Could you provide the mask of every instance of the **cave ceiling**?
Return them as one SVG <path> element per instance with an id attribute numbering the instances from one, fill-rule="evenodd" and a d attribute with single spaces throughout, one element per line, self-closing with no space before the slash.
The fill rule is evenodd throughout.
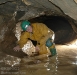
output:
<path id="1" fill-rule="evenodd" d="M 28 19 L 40 16 L 41 15 L 63 15 L 64 14 L 70 17 L 75 20 L 77 20 L 77 15 L 76 17 L 77 13 L 77 0 L 43 0 L 45 1 L 41 0 L 40 1 L 38 0 L 0 0 L 0 15 L 7 16 L 11 18 L 11 17 L 16 16 L 16 19 L 19 20 Z"/>
<path id="2" fill-rule="evenodd" d="M 76 5 L 77 0 L 48 0 L 60 8 L 64 13 L 65 14 L 76 20 L 77 20 L 77 15 L 76 17 L 77 13 L 77 3 Z"/>

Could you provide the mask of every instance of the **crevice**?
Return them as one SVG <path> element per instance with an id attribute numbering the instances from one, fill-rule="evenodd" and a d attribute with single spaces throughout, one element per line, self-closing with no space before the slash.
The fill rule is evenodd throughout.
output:
<path id="1" fill-rule="evenodd" d="M 65 17 L 65 14 L 62 9 L 55 4 L 49 0 L 48 1 L 50 2 L 62 12 Z"/>
<path id="2" fill-rule="evenodd" d="M 5 1 L 7 2 L 0 3 L 0 5 L 7 4 L 5 3 L 15 2 L 13 1 Z"/>

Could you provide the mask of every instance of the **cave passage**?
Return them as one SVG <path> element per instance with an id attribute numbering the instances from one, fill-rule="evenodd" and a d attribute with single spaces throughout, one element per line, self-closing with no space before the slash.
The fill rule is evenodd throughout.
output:
<path id="1" fill-rule="evenodd" d="M 68 20 L 63 17 L 57 16 L 44 16 L 46 15 L 42 16 L 28 20 L 32 23 L 37 22 L 38 22 L 46 24 L 49 28 L 55 32 L 55 41 L 54 39 L 55 44 L 65 44 L 75 39 L 76 39 L 76 34 L 72 28 L 70 22 L 69 24 Z M 14 21 L 10 21 L 7 26 L 8 26 L 8 30 L 6 31 L 4 32 L 6 32 L 4 38 L 3 42 L 2 40 L 1 49 L 3 53 L 4 51 L 4 53 L 19 57 L 22 57 L 27 55 L 21 51 L 19 52 L 15 52 L 13 49 L 16 45 L 17 40 L 15 36 L 15 33 L 13 31 L 14 28 L 16 28 L 16 23 Z"/>
<path id="2" fill-rule="evenodd" d="M 42 16 L 29 20 L 32 22 L 41 22 L 45 24 L 52 30 L 55 32 L 55 38 L 54 42 L 57 44 L 64 44 L 69 42 L 75 39 L 76 38 L 76 34 L 73 29 L 71 25 L 66 18 L 59 16 Z"/>

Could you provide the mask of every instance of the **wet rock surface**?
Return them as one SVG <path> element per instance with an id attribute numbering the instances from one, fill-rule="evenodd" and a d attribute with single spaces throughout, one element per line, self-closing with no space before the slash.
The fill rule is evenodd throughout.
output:
<path id="1" fill-rule="evenodd" d="M 76 18 L 77 12 L 77 8 L 76 10 L 77 4 L 73 1 L 75 0 L 69 0 L 71 1 L 64 0 L 60 1 L 60 0 L 59 1 L 55 0 L 48 0 L 50 1 L 61 9 L 65 14 L 70 16 L 72 18 L 76 20 L 77 20 L 77 16 Z"/>
<path id="2" fill-rule="evenodd" d="M 20 52 L 16 52 L 12 49 L 16 46 L 16 42 L 17 40 L 15 36 L 14 29 L 15 21 L 14 20 L 10 20 L 8 24 L 4 24 L 4 28 L 3 26 L 4 30 L 4 34 L 1 34 L 4 36 L 2 37 L 3 41 L 2 39 L 0 46 L 1 44 L 0 50 L 5 53 L 11 55 L 19 57 L 24 57 L 22 56 L 27 55 L 21 51 Z M 5 30 L 6 29 L 8 30 Z"/>

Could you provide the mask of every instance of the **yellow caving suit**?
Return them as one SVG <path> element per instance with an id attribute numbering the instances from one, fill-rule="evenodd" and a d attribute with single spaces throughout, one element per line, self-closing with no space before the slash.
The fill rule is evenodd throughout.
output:
<path id="1" fill-rule="evenodd" d="M 39 49 L 39 54 L 44 54 L 48 53 L 48 52 L 47 48 L 45 44 L 48 39 L 49 38 L 53 36 L 54 32 L 48 28 L 45 24 L 41 23 L 33 23 L 32 25 L 31 23 L 33 30 L 33 32 L 32 33 L 26 32 L 26 31 L 21 34 L 20 39 L 18 42 L 18 43 L 21 49 L 27 42 L 29 37 L 31 40 L 37 41 L 37 45 L 39 46 L 40 50 Z"/>

